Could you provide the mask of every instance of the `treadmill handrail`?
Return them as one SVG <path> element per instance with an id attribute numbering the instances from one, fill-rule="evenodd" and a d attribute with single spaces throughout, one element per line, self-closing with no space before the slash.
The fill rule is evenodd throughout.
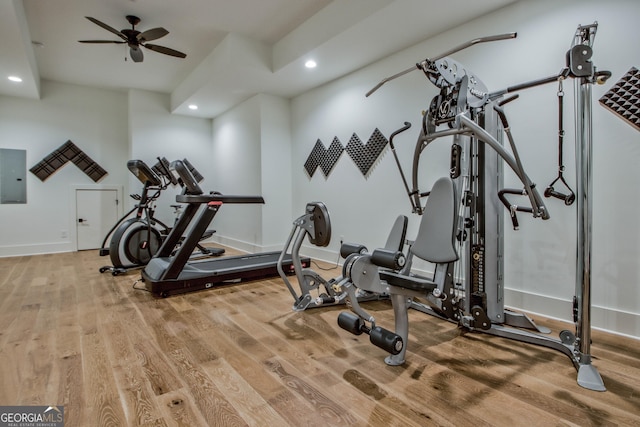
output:
<path id="1" fill-rule="evenodd" d="M 262 196 L 229 195 L 215 194 L 203 195 L 205 194 L 197 195 L 181 194 L 176 196 L 176 202 L 180 203 L 199 204 L 203 204 L 213 202 L 219 202 L 233 204 L 264 204 L 265 202 Z"/>

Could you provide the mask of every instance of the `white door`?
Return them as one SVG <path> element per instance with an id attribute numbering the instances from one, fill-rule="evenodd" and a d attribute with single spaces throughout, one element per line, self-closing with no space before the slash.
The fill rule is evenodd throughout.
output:
<path id="1" fill-rule="evenodd" d="M 77 246 L 78 250 L 96 249 L 100 248 L 105 236 L 114 225 L 118 219 L 118 209 L 117 190 L 113 189 L 76 189 L 76 212 Z"/>

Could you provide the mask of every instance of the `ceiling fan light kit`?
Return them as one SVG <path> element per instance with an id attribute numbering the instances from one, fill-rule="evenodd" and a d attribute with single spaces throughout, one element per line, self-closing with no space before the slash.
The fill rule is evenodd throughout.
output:
<path id="1" fill-rule="evenodd" d="M 92 17 L 86 17 L 88 20 L 119 37 L 122 40 L 79 40 L 79 42 L 84 43 L 102 44 L 106 43 L 125 44 L 129 45 L 129 51 L 131 59 L 135 62 L 143 62 L 144 56 L 141 47 L 163 54 L 180 58 L 185 58 L 186 54 L 182 52 L 163 46 L 147 43 L 165 36 L 170 32 L 162 27 L 154 28 L 141 32 L 134 28 L 140 21 L 139 17 L 127 14 L 126 19 L 131 25 L 131 29 L 124 29 L 120 31 Z"/>

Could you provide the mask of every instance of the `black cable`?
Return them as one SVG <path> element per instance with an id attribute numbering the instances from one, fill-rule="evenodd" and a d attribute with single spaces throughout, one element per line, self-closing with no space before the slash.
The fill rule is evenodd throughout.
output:
<path id="1" fill-rule="evenodd" d="M 559 84 L 559 88 L 557 93 L 558 103 L 558 170 L 559 174 L 558 177 L 561 178 L 564 171 L 563 156 L 563 145 L 565 133 L 564 128 L 563 115 L 563 104 L 564 92 L 562 86 L 562 78 L 558 79 Z"/>
<path id="2" fill-rule="evenodd" d="M 339 267 L 339 256 L 338 258 L 338 262 L 337 260 L 335 266 L 327 268 L 325 268 L 321 267 L 318 263 L 312 260 L 311 263 L 316 265 L 315 266 L 320 270 L 327 271 L 335 270 L 334 269 Z"/>
<path id="3" fill-rule="evenodd" d="M 575 199 L 575 194 L 566 181 L 563 175 L 565 168 L 563 160 L 563 149 L 565 132 L 563 118 L 563 103 L 564 93 L 562 84 L 564 77 L 560 76 L 558 79 L 559 87 L 557 94 L 558 102 L 558 176 L 546 187 L 544 194 L 545 197 L 554 197 L 564 201 L 567 206 L 571 205 Z M 569 194 L 565 194 L 555 190 L 554 186 L 559 180 L 566 188 L 569 192 Z"/>

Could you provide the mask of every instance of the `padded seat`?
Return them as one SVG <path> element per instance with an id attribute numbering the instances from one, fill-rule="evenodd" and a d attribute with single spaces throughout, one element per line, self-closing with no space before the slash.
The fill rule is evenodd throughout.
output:
<path id="1" fill-rule="evenodd" d="M 419 276 L 409 276 L 405 274 L 401 274 L 390 271 L 383 271 L 379 271 L 380 279 L 392 286 L 417 291 L 432 292 L 437 286 L 437 284 L 430 280 Z"/>
<path id="2" fill-rule="evenodd" d="M 410 305 L 406 302 L 415 296 L 427 296 L 437 289 L 444 292 L 445 288 L 452 279 L 452 271 L 453 263 L 458 260 L 458 255 L 455 242 L 457 219 L 457 204 L 455 187 L 452 179 L 447 176 L 438 179 L 434 184 L 430 193 L 423 211 L 417 236 L 408 253 L 406 265 L 410 267 L 399 272 L 385 271 L 379 271 L 381 281 L 389 284 L 389 292 L 394 312 L 395 333 L 404 345 L 397 355 L 393 353 L 385 359 L 385 363 L 393 366 L 402 365 L 405 361 L 409 332 L 409 325 L 408 312 Z M 410 268 L 414 257 L 436 265 L 431 279 L 411 274 Z"/>
<path id="3" fill-rule="evenodd" d="M 409 328 L 408 313 L 413 297 L 427 297 L 437 289 L 443 293 L 452 286 L 453 267 L 458 258 L 455 239 L 458 219 L 456 194 L 454 182 L 449 176 L 438 179 L 434 184 L 423 211 L 417 236 L 408 251 L 406 259 L 401 263 L 395 262 L 403 268 L 398 271 L 384 268 L 378 268 L 379 285 L 385 285 L 393 306 L 395 326 L 395 331 L 389 331 L 375 324 L 375 319 L 358 305 L 353 287 L 346 287 L 352 311 L 358 316 L 342 313 L 338 319 L 339 325 L 344 329 L 358 335 L 364 332 L 368 334 L 373 344 L 392 354 L 384 360 L 388 365 L 397 366 L 405 362 Z M 396 260 L 397 251 L 392 250 L 396 248 L 402 249 L 404 238 L 390 243 L 387 251 L 376 250 L 371 258 L 371 264 L 387 268 L 391 260 Z M 431 279 L 411 274 L 413 257 L 435 264 L 435 270 Z M 363 286 L 364 279 L 354 283 L 361 289 L 370 290 Z M 365 270 L 361 268 L 361 278 L 367 278 Z M 444 303 L 440 300 L 433 303 L 437 305 Z M 371 328 L 366 327 L 367 322 L 371 323 Z"/>

